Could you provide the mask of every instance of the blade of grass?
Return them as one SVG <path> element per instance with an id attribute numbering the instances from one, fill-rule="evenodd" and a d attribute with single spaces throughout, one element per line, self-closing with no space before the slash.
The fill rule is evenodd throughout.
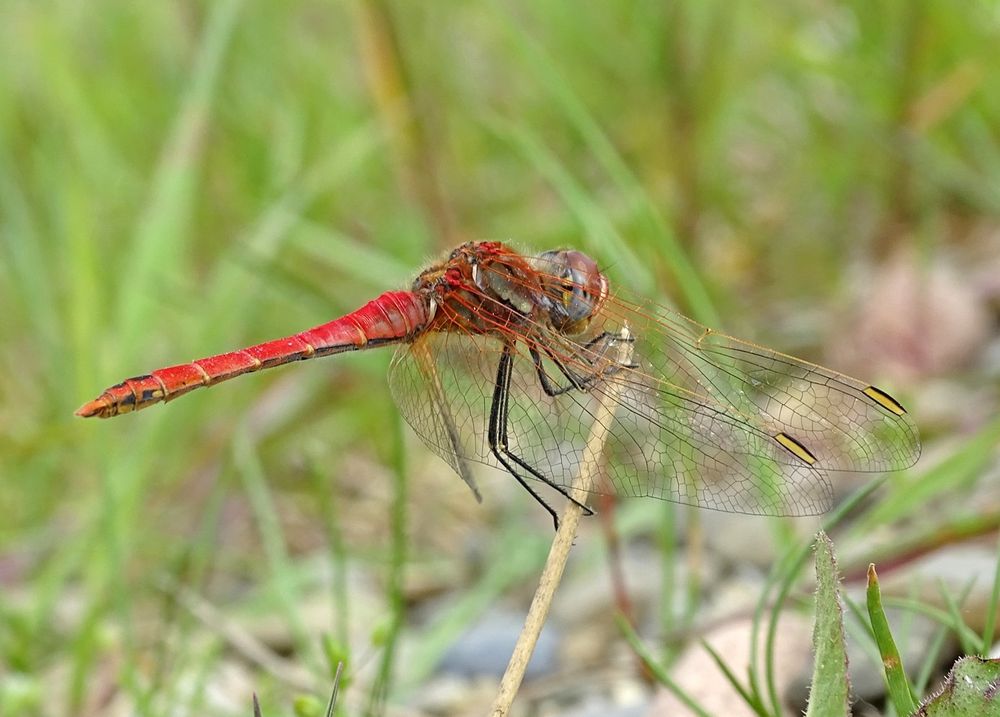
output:
<path id="1" fill-rule="evenodd" d="M 130 279 L 122 284 L 129 296 L 118 301 L 118 326 L 122 343 L 119 350 L 132 351 L 155 309 L 155 293 L 149 288 L 158 284 L 160 268 L 191 239 L 190 224 L 198 184 L 197 167 L 201 154 L 198 146 L 205 131 L 224 58 L 235 30 L 243 0 L 225 0 L 212 4 L 191 77 L 191 82 L 182 101 L 169 136 L 166 141 L 150 189 L 149 201 L 142 213 L 130 247 L 125 251 L 129 261 L 123 275 Z"/>
<path id="2" fill-rule="evenodd" d="M 883 566 L 883 572 L 903 566 L 948 546 L 971 542 L 989 535 L 995 534 L 1000 526 L 1000 506 L 993 509 L 986 508 L 976 513 L 970 505 L 968 513 L 955 516 L 949 511 L 944 511 L 909 529 L 903 527 L 882 545 L 867 544 L 865 549 L 869 560 Z M 855 580 L 866 574 L 867 568 L 861 569 L 858 565 L 860 558 L 856 557 L 852 562 L 856 567 L 849 567 L 844 571 L 849 581 Z"/>
<path id="3" fill-rule="evenodd" d="M 806 717 L 840 717 L 850 713 L 848 662 L 843 621 L 843 612 L 839 597 L 840 588 L 838 571 L 832 542 L 823 531 L 816 536 L 816 561 L 815 621 L 813 635 L 815 657 Z"/>
<path id="4" fill-rule="evenodd" d="M 983 628 L 983 632 L 982 643 L 987 651 L 990 649 L 994 643 L 997 610 L 1000 609 L 1000 546 L 998 546 L 997 553 L 998 556 L 995 569 L 994 578 L 990 599 L 986 607 L 985 622 Z M 998 540 L 1000 540 L 1000 534 L 998 534 Z"/>
<path id="5" fill-rule="evenodd" d="M 137 336 L 152 314 L 157 272 L 168 255 L 177 250 L 176 240 L 185 234 L 184 228 L 191 215 L 195 191 L 196 140 L 206 121 L 221 62 L 233 33 L 236 16 L 243 0 L 229 0 L 212 6 L 195 61 L 187 94 L 175 119 L 174 128 L 163 149 L 148 200 L 130 244 L 122 247 L 128 281 L 116 282 L 118 316 L 115 349 L 121 362 L 129 363 L 128 355 L 138 343 Z M 158 440 L 164 422 L 151 417 L 128 450 L 103 452 L 105 497 L 97 523 L 107 544 L 100 552 L 109 563 L 105 572 L 106 587 L 125 637 L 126 652 L 123 662 L 123 680 L 141 712 L 148 712 L 147 703 L 153 696 L 150 690 L 142 690 L 134 672 L 139 662 L 132 653 L 131 613 L 136 591 L 126 583 L 128 559 L 135 545 L 148 471 L 134 461 L 162 452 L 153 448 L 174 442 Z M 86 329 L 98 314 L 94 289 L 96 281 L 107 281 L 88 258 L 94 244 L 79 237 L 74 243 L 81 270 L 74 275 L 78 293 L 74 305 L 77 341 L 84 345 L 96 333 Z M 99 566 L 86 563 L 85 572 L 95 572 Z M 77 663 L 78 669 L 86 669 L 82 663 Z"/>
<path id="6" fill-rule="evenodd" d="M 926 694 L 927 688 L 939 665 L 942 657 L 948 630 L 945 626 L 939 626 L 931 640 L 922 664 L 914 680 L 913 686 L 916 694 Z"/>
<path id="7" fill-rule="evenodd" d="M 325 530 L 332 581 L 331 594 L 333 609 L 334 636 L 340 650 L 349 650 L 349 631 L 350 609 L 347 584 L 347 552 L 343 536 L 340 514 L 332 498 L 333 494 L 326 474 L 321 468 L 327 463 L 321 459 L 317 449 L 313 447 L 308 449 L 309 459 L 309 474 L 312 479 L 316 504 L 320 523 Z"/>
<path id="8" fill-rule="evenodd" d="M 771 717 L 759 695 L 751 691 L 753 682 L 748 686 L 743 685 L 728 665 L 707 641 L 702 639 L 698 641 L 709 655 L 723 674 L 725 678 L 752 710 L 761 717 Z"/>
<path id="9" fill-rule="evenodd" d="M 620 270 L 623 275 L 629 276 L 636 286 L 649 287 L 653 285 L 652 276 L 645 263 L 640 260 L 600 206 L 556 156 L 532 130 L 494 115 L 486 124 L 498 138 L 515 147 L 550 184 L 579 223 L 585 234 L 584 239 L 587 245 L 603 256 L 616 257 L 620 263 Z"/>
<path id="10" fill-rule="evenodd" d="M 218 548 L 218 536 L 223 510 L 230 486 L 228 480 L 219 480 L 213 484 L 210 493 L 203 502 L 204 508 L 196 532 L 189 545 L 183 547 L 180 560 L 159 581 L 161 585 L 185 587 L 196 594 L 203 594 L 211 572 L 212 561 L 216 557 Z M 176 632 L 176 638 L 167 634 L 162 642 L 176 645 L 176 652 L 171 663 L 163 662 L 163 685 L 158 685 L 151 679 L 151 688 L 162 705 L 181 706 L 190 713 L 197 709 L 202 696 L 202 690 L 188 691 L 183 689 L 181 680 L 176 679 L 176 674 L 169 674 L 170 668 L 179 665 L 201 664 L 198 673 L 198 686 L 204 686 L 214 665 L 211 651 L 205 650 L 201 638 L 202 624 L 195 620 L 187 620 L 183 615 L 175 617 L 171 626 Z"/>
<path id="11" fill-rule="evenodd" d="M 53 283 L 50 279 L 51 267 L 44 251 L 45 247 L 25 195 L 25 188 L 10 171 L 0 171 L 0 247 L 3 251 L 2 272 L 11 286 L 17 287 L 12 293 L 15 298 L 20 298 L 20 308 L 38 335 L 44 338 L 46 346 L 52 346 L 57 339 L 60 325 Z"/>
<path id="12" fill-rule="evenodd" d="M 983 475 L 984 470 L 994 459 L 996 445 L 1000 442 L 1000 417 L 986 425 L 948 457 L 913 480 L 903 482 L 905 473 L 894 478 L 893 487 L 898 480 L 900 489 L 891 491 L 889 496 L 850 528 L 854 534 L 865 535 L 882 526 L 898 522 L 904 518 L 921 513 L 927 505 L 931 505 L 946 495 L 967 490 Z"/>
<path id="13" fill-rule="evenodd" d="M 344 667 L 343 661 L 337 664 L 337 666 L 333 681 L 333 686 L 326 713 L 326 717 L 332 717 L 336 706 L 341 682 L 341 678 Z"/>
<path id="14" fill-rule="evenodd" d="M 967 641 L 971 644 L 977 643 L 980 639 L 977 633 L 968 626 L 961 620 L 956 621 L 953 616 L 947 611 L 910 598 L 882 596 L 882 606 L 899 608 L 923 615 L 946 627 L 957 635 L 961 641 Z"/>
<path id="15" fill-rule="evenodd" d="M 869 566 L 869 577 L 867 591 L 867 607 L 874 635 L 879 648 L 890 699 L 899 715 L 910 715 L 916 710 L 917 705 L 909 684 L 883 608 L 879 586 L 874 564 Z"/>
<path id="16" fill-rule="evenodd" d="M 397 646 L 405 614 L 405 597 L 403 589 L 403 579 L 408 553 L 407 544 L 408 508 L 408 480 L 403 422 L 399 412 L 393 405 L 387 405 L 386 410 L 390 413 L 389 422 L 393 426 L 389 461 L 392 469 L 393 479 L 393 500 L 390 510 L 389 523 L 392 536 L 389 560 L 388 599 L 391 617 L 382 647 L 382 658 L 372 688 L 366 714 L 375 716 L 384 712 L 385 703 L 390 687 Z"/>
<path id="17" fill-rule="evenodd" d="M 241 426 L 236 432 L 232 443 L 234 464 L 250 503 L 263 545 L 266 562 L 269 570 L 269 586 L 284 616 L 288 627 L 294 637 L 300 658 L 317 674 L 326 674 L 322 668 L 312 641 L 302 621 L 297 607 L 301 600 L 284 540 L 279 517 L 254 445 L 245 426 Z"/>
<path id="18" fill-rule="evenodd" d="M 163 578 L 159 587 L 195 618 L 203 629 L 215 635 L 246 662 L 254 665 L 273 678 L 300 690 L 312 690 L 316 682 L 298 661 L 275 654 L 268 646 L 249 633 L 226 613 L 213 605 L 191 589 L 175 583 L 170 578 Z M 168 703 L 168 713 L 170 707 L 174 703 Z"/>
<path id="19" fill-rule="evenodd" d="M 315 252 L 317 257 L 336 270 L 370 284 L 372 289 L 383 290 L 387 287 L 401 285 L 411 279 L 414 274 L 413 263 L 400 260 L 395 252 L 375 247 L 315 222 L 304 220 L 296 226 L 295 241 Z"/>
<path id="20" fill-rule="evenodd" d="M 414 89 L 409 81 L 405 57 L 401 50 L 391 4 L 382 0 L 366 0 L 354 3 L 356 35 L 361 52 L 361 61 L 374 102 L 389 135 L 393 162 L 399 184 L 405 195 L 422 210 L 426 222 L 448 246 L 457 243 L 458 235 L 438 178 L 437 159 L 433 150 L 435 144 L 428 141 L 423 112 L 419 112 Z"/>
<path id="21" fill-rule="evenodd" d="M 675 628 L 675 616 L 678 591 L 676 577 L 678 562 L 677 529 L 678 505 L 668 501 L 664 503 L 662 514 L 664 518 L 654 526 L 661 558 L 662 581 L 660 603 L 660 619 L 662 634 L 672 634 Z"/>
<path id="22" fill-rule="evenodd" d="M 712 717 L 709 713 L 681 688 L 669 675 L 647 648 L 624 617 L 616 615 L 616 622 L 620 631 L 632 649 L 642 660 L 648 670 L 656 679 L 662 685 L 673 694 L 690 710 L 699 717 Z"/>
<path id="23" fill-rule="evenodd" d="M 614 183 L 631 203 L 641 205 L 650 242 L 666 262 L 692 314 L 700 321 L 709 325 L 718 325 L 718 315 L 708 292 L 686 251 L 666 223 L 655 203 L 596 120 L 557 68 L 554 61 L 544 48 L 525 31 L 523 23 L 517 22 L 501 6 L 492 6 L 499 11 L 504 27 L 517 44 L 519 57 L 530 70 L 532 76 L 543 85 L 558 108 L 584 141 L 591 152 Z M 648 280 L 648 273 L 629 275 Z M 647 284 L 640 287 L 650 289 L 651 285 Z"/>
<path id="24" fill-rule="evenodd" d="M 757 660 L 759 627 L 765 611 L 771 590 L 777 586 L 777 591 L 770 609 L 764 650 L 765 666 L 765 678 L 772 711 L 779 715 L 781 708 L 775 677 L 774 660 L 778 620 L 793 583 L 803 568 L 812 550 L 812 541 L 807 541 L 801 548 L 792 548 L 774 569 L 755 609 L 751 656 L 751 676 L 759 675 Z M 821 530 L 827 534 L 859 505 L 880 487 L 885 480 L 883 476 L 861 487 L 823 520 Z M 756 683 L 753 687 L 755 692 L 761 692 Z"/>
<path id="25" fill-rule="evenodd" d="M 958 601 L 943 580 L 939 581 L 938 588 L 953 623 L 957 625 L 964 624 L 961 606 L 965 601 L 974 586 L 976 579 L 972 577 L 965 586 Z M 957 631 L 964 654 L 987 654 L 991 646 L 981 642 L 971 629 L 966 631 Z"/>
<path id="26" fill-rule="evenodd" d="M 427 680 L 457 636 L 512 588 L 537 573 L 544 562 L 549 541 L 542 537 L 526 533 L 522 526 L 511 523 L 494 542 L 489 558 L 485 560 L 486 570 L 476 583 L 467 587 L 459 599 L 430 625 L 411 652 L 406 683 L 398 690 L 404 698 Z"/>

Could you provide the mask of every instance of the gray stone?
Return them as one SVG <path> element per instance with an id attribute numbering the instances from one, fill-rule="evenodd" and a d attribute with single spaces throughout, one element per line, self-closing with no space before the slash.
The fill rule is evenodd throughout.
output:
<path id="1" fill-rule="evenodd" d="M 500 677 L 505 670 L 524 622 L 524 614 L 500 611 L 493 611 L 461 635 L 446 652 L 439 665 L 438 671 L 468 678 L 480 676 Z M 531 678 L 551 672 L 555 668 L 560 637 L 558 631 L 548 622 L 541 633 L 526 672 L 526 677 Z"/>

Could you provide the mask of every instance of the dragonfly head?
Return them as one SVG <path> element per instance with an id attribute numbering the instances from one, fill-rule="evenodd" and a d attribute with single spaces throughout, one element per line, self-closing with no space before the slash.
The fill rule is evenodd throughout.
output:
<path id="1" fill-rule="evenodd" d="M 608 295 L 608 282 L 592 258 L 576 250 L 554 250 L 541 253 L 536 260 L 536 266 L 543 275 L 543 286 L 546 296 L 550 300 L 549 313 L 553 326 L 564 333 L 571 334 L 579 333 L 585 330 L 591 319 L 601 308 Z"/>

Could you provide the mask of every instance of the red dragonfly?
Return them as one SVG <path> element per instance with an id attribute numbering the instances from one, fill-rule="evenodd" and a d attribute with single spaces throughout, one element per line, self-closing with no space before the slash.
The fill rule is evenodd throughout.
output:
<path id="1" fill-rule="evenodd" d="M 612 287 L 591 258 L 576 250 L 555 250 L 529 258 L 498 242 L 470 242 L 420 274 L 409 291 L 389 291 L 350 314 L 295 335 L 127 379 L 78 409 L 77 416 L 105 418 L 133 411 L 239 375 L 295 361 L 392 344 L 399 345 L 389 375 L 390 388 L 404 418 L 431 450 L 447 461 L 479 497 L 469 464 L 474 461 L 508 471 L 556 520 L 556 514 L 531 483 L 542 482 L 571 499 L 570 486 L 582 468 L 599 469 L 603 477 L 590 492 L 653 497 L 730 512 L 770 515 L 809 515 L 827 511 L 833 500 L 832 472 L 901 470 L 915 463 L 921 451 L 915 424 L 900 403 L 875 386 L 784 354 L 718 333 L 661 306 L 632 299 Z M 602 401 L 613 402 L 602 455 L 593 457 L 584 450 Z M 630 361 L 622 362 L 621 343 L 629 342 Z"/>

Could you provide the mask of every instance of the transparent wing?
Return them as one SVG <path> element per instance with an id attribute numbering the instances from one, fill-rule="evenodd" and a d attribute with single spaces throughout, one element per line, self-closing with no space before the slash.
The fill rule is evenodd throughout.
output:
<path id="1" fill-rule="evenodd" d="M 588 466 L 603 477 L 591 491 L 626 496 L 649 496 L 731 512 L 774 515 L 810 515 L 828 510 L 833 494 L 826 474 L 788 452 L 767 433 L 707 400 L 676 391 L 665 391 L 640 368 L 598 365 L 601 375 L 584 390 L 573 389 L 552 397 L 543 390 L 538 371 L 523 346 L 516 352 L 508 397 L 508 417 L 504 436 L 508 451 L 554 484 L 569 488 L 585 460 L 585 445 L 593 427 L 597 405 L 610 390 L 617 404 L 599 466 Z M 491 451 L 487 437 L 501 343 L 497 339 L 442 333 L 423 338 L 418 349 L 431 358 L 436 378 L 429 381 L 425 360 L 408 347 L 398 350 L 390 374 L 390 388 L 403 416 L 428 447 L 457 469 L 466 460 L 504 468 Z M 564 388 L 569 386 L 566 376 L 551 359 L 543 360 L 541 371 L 552 384 Z"/>
<path id="2" fill-rule="evenodd" d="M 711 330 L 671 310 L 653 304 L 631 302 L 619 296 L 608 301 L 601 311 L 599 324 L 605 331 L 627 321 L 634 326 L 641 343 L 640 350 L 647 367 L 645 371 L 659 383 L 661 392 L 674 385 L 709 399 L 734 416 L 742 417 L 770 435 L 791 439 L 793 453 L 801 447 L 822 471 L 886 472 L 913 466 L 920 454 L 919 434 L 910 415 L 891 396 L 876 387 L 844 374 Z"/>
<path id="3" fill-rule="evenodd" d="M 428 334 L 395 355 L 389 385 L 403 415 L 425 443 L 468 479 L 467 460 L 502 468 L 488 439 L 498 367 L 504 342 L 514 348 L 513 368 L 506 400 L 507 416 L 499 442 L 519 464 L 531 467 L 521 477 L 538 477 L 568 489 L 579 472 L 600 400 L 612 395 L 616 406 L 599 466 L 592 466 L 603 479 L 593 490 L 627 496 L 648 496 L 732 512 L 777 515 L 805 515 L 827 511 L 833 497 L 830 471 L 894 471 L 913 465 L 921 452 L 916 428 L 903 407 L 882 390 L 843 374 L 715 332 L 666 308 L 629 299 L 624 292 L 612 292 L 585 327 L 575 325 L 572 337 L 555 330 L 538 310 L 518 322 L 498 324 L 492 337 L 446 331 Z M 580 297 L 565 277 L 537 262 L 538 276 L 502 274 L 506 286 L 517 284 L 539 306 L 559 306 Z M 626 325 L 634 339 L 631 364 L 615 364 L 615 343 Z"/>

